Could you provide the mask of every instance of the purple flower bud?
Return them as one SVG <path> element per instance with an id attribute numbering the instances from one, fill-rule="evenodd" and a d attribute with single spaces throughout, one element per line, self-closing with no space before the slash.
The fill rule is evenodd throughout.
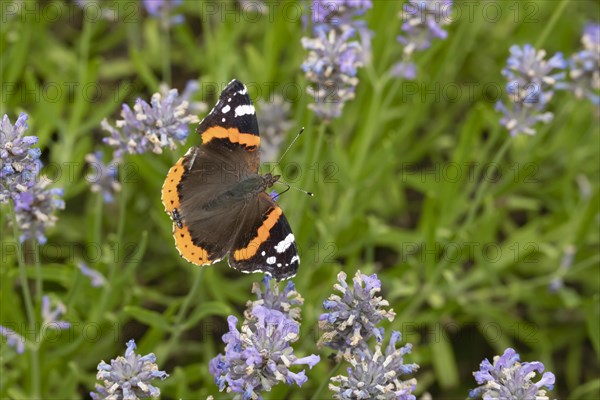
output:
<path id="1" fill-rule="evenodd" d="M 121 113 L 122 120 L 117 120 L 115 128 L 104 119 L 101 124 L 103 129 L 109 132 L 110 136 L 104 138 L 104 142 L 115 148 L 114 158 L 120 160 L 125 152 L 132 154 L 139 154 L 148 152 L 161 153 L 164 146 L 175 150 L 177 143 L 182 144 L 185 140 L 189 132 L 188 125 L 199 122 L 198 116 L 188 114 L 189 103 L 187 99 L 178 95 L 177 89 L 172 89 L 167 94 L 155 93 L 152 97 L 150 104 L 138 98 L 132 110 L 127 104 L 123 105 Z M 189 90 L 186 95 L 190 95 Z"/>
<path id="2" fill-rule="evenodd" d="M 343 271 L 338 274 L 338 284 L 333 286 L 341 295 L 331 295 L 323 304 L 327 312 L 321 315 L 319 319 L 319 328 L 324 332 L 319 341 L 319 346 L 326 346 L 339 351 L 338 357 L 345 356 L 356 348 L 366 346 L 366 340 L 373 335 L 380 341 L 382 340 L 382 331 L 376 325 L 384 319 L 393 320 L 396 315 L 392 309 L 387 310 L 382 307 L 390 306 L 387 301 L 375 295 L 380 291 L 381 283 L 376 275 L 368 276 L 357 271 L 353 281 L 353 286 L 349 287 L 346 281 L 346 275 Z"/>
<path id="3" fill-rule="evenodd" d="M 9 198 L 16 200 L 20 193 L 33 186 L 36 182 L 37 177 L 42 165 L 39 159 L 41 153 L 40 149 L 30 147 L 38 143 L 38 138 L 35 136 L 23 136 L 28 127 L 27 123 L 28 115 L 22 112 L 13 126 L 6 114 L 0 122 L 0 203 L 7 202 Z"/>
<path id="4" fill-rule="evenodd" d="M 160 398 L 160 389 L 150 383 L 155 379 L 165 380 L 169 375 L 164 371 L 159 371 L 156 362 L 156 356 L 152 353 L 142 356 L 135 353 L 136 345 L 134 340 L 130 340 L 127 344 L 127 348 L 124 356 L 119 356 L 108 364 L 101 360 L 97 367 L 97 379 L 102 381 L 102 385 L 96 384 L 96 392 L 91 392 L 90 394 L 93 400 L 122 399 L 131 399 Z"/>
<path id="5" fill-rule="evenodd" d="M 401 340 L 401 336 L 399 332 L 394 331 L 383 354 L 381 350 L 382 346 L 380 341 L 375 346 L 374 353 L 367 347 L 360 348 L 351 354 L 348 361 L 352 364 L 347 370 L 347 376 L 339 375 L 331 378 L 330 388 L 335 399 L 385 399 L 414 400 L 417 398 L 412 393 L 416 388 L 416 379 L 413 378 L 405 381 L 401 380 L 399 376 L 415 372 L 420 367 L 416 364 L 404 364 L 404 355 L 409 354 L 411 350 L 410 344 L 397 348 L 395 344 Z"/>
<path id="6" fill-rule="evenodd" d="M 549 123 L 553 117 L 552 113 L 545 110 L 553 95 L 553 89 L 561 85 L 566 73 L 559 71 L 566 67 L 566 63 L 559 52 L 549 59 L 545 59 L 546 54 L 544 50 L 537 50 L 527 43 L 522 48 L 515 45 L 510 48 L 511 55 L 508 59 L 506 68 L 502 69 L 502 74 L 507 78 L 508 82 L 506 87 L 510 100 L 507 104 L 501 101 L 496 104 L 496 110 L 501 112 L 503 116 L 500 123 L 507 128 L 512 136 L 520 134 L 532 135 L 536 133 L 535 126 L 538 122 Z"/>
<path id="7" fill-rule="evenodd" d="M 245 322 L 240 332 L 237 328 L 237 319 L 233 316 L 228 317 L 229 332 L 223 335 L 223 340 L 226 344 L 225 355 L 220 354 L 211 360 L 209 368 L 220 391 L 226 389 L 231 392 L 243 394 L 243 398 L 253 399 L 259 398 L 262 392 L 269 391 L 280 382 L 301 386 L 306 382 L 307 378 L 304 371 L 297 373 L 290 371 L 291 365 L 308 365 L 310 369 L 320 361 L 319 356 L 313 355 L 302 358 L 295 357 L 291 343 L 297 341 L 300 333 L 299 324 L 282 312 L 274 309 L 270 309 L 260 305 L 255 305 L 251 311 L 252 319 Z"/>
<path id="8" fill-rule="evenodd" d="M 473 373 L 475 379 L 480 386 L 470 391 L 469 397 L 475 399 L 503 399 L 526 400 L 532 399 L 541 400 L 550 400 L 546 394 L 546 390 L 552 390 L 555 379 L 554 374 L 548 372 L 544 373 L 539 381 L 535 383 L 531 381 L 535 376 L 537 371 L 540 375 L 544 370 L 544 365 L 539 362 L 527 362 L 521 363 L 519 355 L 511 348 L 507 348 L 502 356 L 494 356 L 492 365 L 486 358 L 480 365 L 480 370 Z"/>

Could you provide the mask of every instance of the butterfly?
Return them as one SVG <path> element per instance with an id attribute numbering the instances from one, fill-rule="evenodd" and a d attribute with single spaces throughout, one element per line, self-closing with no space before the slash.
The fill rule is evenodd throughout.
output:
<path id="1" fill-rule="evenodd" d="M 229 266 L 244 273 L 262 272 L 280 280 L 295 277 L 300 261 L 294 236 L 281 208 L 265 191 L 281 178 L 270 173 L 259 174 L 260 158 L 260 135 L 255 110 L 245 85 L 234 79 L 223 90 L 216 105 L 197 127 L 196 132 L 201 136 L 202 145 L 191 147 L 169 171 L 162 187 L 162 201 L 173 222 L 173 233 L 177 250 L 184 259 L 196 265 L 209 265 L 221 261 L 227 254 Z"/>

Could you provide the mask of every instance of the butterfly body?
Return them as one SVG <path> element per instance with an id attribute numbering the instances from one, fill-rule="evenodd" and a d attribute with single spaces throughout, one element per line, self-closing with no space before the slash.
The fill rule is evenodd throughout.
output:
<path id="1" fill-rule="evenodd" d="M 162 189 L 162 199 L 166 212 L 171 216 L 176 247 L 183 258 L 197 265 L 213 264 L 229 254 L 229 265 L 242 272 L 265 272 L 279 280 L 294 276 L 300 263 L 295 240 L 288 222 L 279 206 L 264 190 L 276 183 L 280 176 L 269 174 L 259 175 L 260 160 L 259 156 L 260 138 L 254 108 L 244 85 L 234 79 L 223 91 L 215 107 L 196 129 L 203 141 L 202 145 L 192 148 L 170 169 Z"/>

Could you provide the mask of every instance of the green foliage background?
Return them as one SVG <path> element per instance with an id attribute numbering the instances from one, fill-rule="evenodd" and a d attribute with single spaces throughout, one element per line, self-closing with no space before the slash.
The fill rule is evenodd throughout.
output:
<path id="1" fill-rule="evenodd" d="M 39 12 L 11 14 L 3 0 L 0 30 L 2 95 L 0 113 L 15 119 L 21 110 L 30 114 L 28 133 L 39 136 L 47 173 L 65 192 L 66 206 L 46 245 L 37 250 L 25 245 L 28 276 L 35 281 L 35 254 L 39 249 L 44 291 L 64 300 L 73 329 L 39 335 L 28 330 L 12 237 L 3 211 L 0 324 L 20 327 L 29 344 L 26 353 L 19 356 L 2 341 L 0 398 L 82 398 L 93 388 L 97 363 L 123 354 L 126 340 L 136 338 L 140 354 L 156 353 L 159 367 L 172 376 L 160 384 L 163 398 L 200 398 L 219 394 L 208 371 L 208 361 L 224 349 L 221 340 L 229 313 L 240 316 L 257 275 L 245 276 L 229 269 L 225 263 L 199 269 L 180 259 L 173 244 L 170 221 L 160 201 L 160 189 L 167 170 L 188 147 L 201 142 L 193 133 L 178 151 L 129 157 L 121 173 L 123 189 L 114 205 L 103 204 L 101 196 L 89 192 L 84 155 L 101 146 L 100 120 L 115 121 L 123 102 L 133 103 L 137 96 L 148 100 L 163 80 L 181 91 L 188 79 L 198 79 L 202 88 L 197 97 L 212 106 L 219 89 L 234 77 L 247 84 L 254 101 L 279 93 L 292 105 L 293 129 L 285 133 L 290 140 L 302 125 L 307 129 L 279 168 L 289 182 L 317 194 L 313 199 L 292 190 L 280 199 L 301 250 L 302 266 L 294 282 L 305 300 L 301 338 L 296 345 L 299 356 L 320 352 L 322 362 L 308 373 L 309 380 L 302 389 L 279 385 L 266 398 L 329 398 L 324 381 L 334 366 L 327 350 L 316 350 L 318 317 L 339 271 L 377 273 L 383 283 L 383 294 L 399 315 L 385 329 L 398 329 L 415 348 L 407 361 L 420 363 L 417 393 L 429 392 L 437 399 L 465 399 L 480 361 L 513 346 L 525 361 L 541 360 L 558 377 L 553 398 L 597 399 L 600 387 L 598 357 L 600 350 L 599 153 L 598 108 L 568 92 L 557 92 L 550 106 L 556 117 L 533 137 L 510 138 L 493 107 L 506 85 L 501 73 L 511 44 L 529 44 L 568 56 L 579 50 L 584 23 L 598 21 L 599 7 L 596 1 L 549 1 L 495 2 L 456 3 L 463 13 L 449 28 L 449 37 L 417 56 L 418 76 L 413 83 L 390 77 L 387 72 L 402 54 L 399 43 L 401 1 L 377 1 L 364 18 L 374 34 L 372 63 L 360 70 L 357 97 L 346 105 L 343 116 L 326 127 L 307 109 L 306 81 L 299 67 L 306 54 L 299 42 L 304 32 L 297 3 L 280 2 L 267 16 L 241 12 L 235 2 L 186 1 L 180 9 L 186 20 L 166 34 L 157 20 L 147 16 L 138 2 L 120 2 L 114 23 L 85 13 L 70 2 L 24 2 Z M 564 276 L 565 286 L 555 294 L 548 289 L 567 245 L 577 246 L 574 263 Z M 109 285 L 94 289 L 75 265 L 84 260 L 108 277 Z"/>

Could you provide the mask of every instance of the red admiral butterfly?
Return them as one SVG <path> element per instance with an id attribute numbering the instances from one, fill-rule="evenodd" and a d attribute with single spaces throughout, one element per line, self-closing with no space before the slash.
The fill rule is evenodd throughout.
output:
<path id="1" fill-rule="evenodd" d="M 277 280 L 292 278 L 296 273 L 300 262 L 294 236 L 280 206 L 263 190 L 272 186 L 281 177 L 270 173 L 259 175 L 259 155 L 260 137 L 255 110 L 244 84 L 233 79 L 222 92 L 218 101 L 211 111 L 200 123 L 196 130 L 202 137 L 202 145 L 191 148 L 169 171 L 162 188 L 162 199 L 166 212 L 171 216 L 176 247 L 183 258 L 196 265 L 207 265 L 216 263 L 229 253 L 229 265 L 243 273 L 262 272 L 272 275 Z"/>

